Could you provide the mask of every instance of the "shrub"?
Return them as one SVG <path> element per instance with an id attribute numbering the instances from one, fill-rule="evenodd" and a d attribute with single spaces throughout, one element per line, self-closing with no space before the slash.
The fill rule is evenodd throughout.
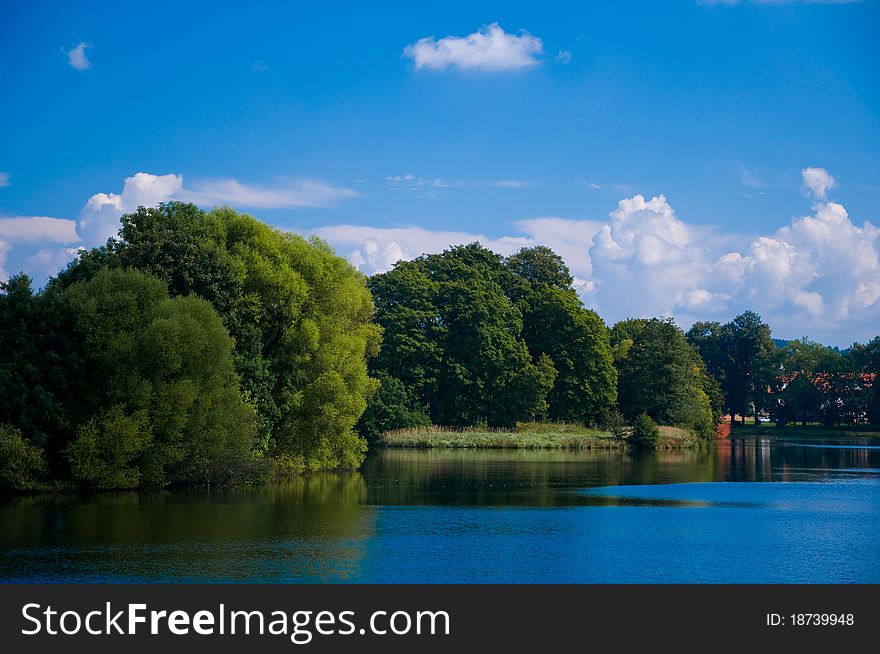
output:
<path id="1" fill-rule="evenodd" d="M 36 489 L 42 486 L 46 475 L 46 468 L 42 449 L 24 440 L 19 430 L 7 425 L 0 425 L 0 489 L 23 491 Z"/>
<path id="2" fill-rule="evenodd" d="M 651 417 L 643 413 L 636 417 L 633 423 L 633 428 L 632 433 L 629 438 L 630 443 L 635 447 L 642 448 L 654 448 L 658 446 L 660 441 L 660 431 L 658 425 Z"/>
<path id="3" fill-rule="evenodd" d="M 419 404 L 415 393 L 397 378 L 379 373 L 380 386 L 374 395 L 368 400 L 367 407 L 358 425 L 358 431 L 370 442 L 375 442 L 384 433 L 391 430 L 406 429 L 430 426 L 431 422 L 424 408 Z"/>

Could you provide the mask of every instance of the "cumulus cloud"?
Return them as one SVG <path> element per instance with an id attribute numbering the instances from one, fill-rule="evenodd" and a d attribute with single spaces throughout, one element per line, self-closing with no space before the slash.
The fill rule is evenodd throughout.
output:
<path id="1" fill-rule="evenodd" d="M 681 219 L 663 194 L 647 199 L 640 194 L 621 200 L 605 221 L 577 220 L 548 217 L 513 222 L 511 235 L 489 238 L 477 233 L 428 230 L 417 226 L 391 229 L 343 225 L 314 230 L 367 275 L 390 269 L 396 261 L 478 240 L 498 253 L 509 254 L 524 246 L 547 245 L 564 257 L 575 278 L 575 286 L 587 306 L 596 309 L 608 323 L 635 316 L 673 316 L 685 329 L 695 320 L 715 319 L 725 321 L 748 308 L 758 311 L 782 338 L 806 336 L 839 345 L 874 336 L 880 323 L 880 229 L 868 222 L 856 225 L 841 204 L 821 198 L 833 184 L 833 178 L 823 169 L 804 169 L 823 172 L 805 176 L 805 183 L 815 197 L 811 212 L 795 218 L 772 233 L 750 237 L 728 234 Z"/>
<path id="2" fill-rule="evenodd" d="M 0 238 L 11 243 L 34 242 L 73 243 L 79 240 L 76 230 L 76 223 L 72 220 L 40 216 L 30 216 L 26 217 L 18 217 L 0 218 Z"/>
<path id="3" fill-rule="evenodd" d="M 557 53 L 555 60 L 563 65 L 567 65 L 571 62 L 572 58 L 571 52 L 566 50 L 562 50 Z"/>
<path id="4" fill-rule="evenodd" d="M 826 198 L 827 192 L 836 185 L 836 179 L 829 174 L 824 168 L 814 167 L 807 167 L 801 171 L 804 187 L 815 199 L 822 199 Z"/>
<path id="5" fill-rule="evenodd" d="M 88 198 L 75 220 L 38 216 L 0 217 L 0 279 L 6 279 L 9 269 L 23 270 L 32 276 L 39 285 L 69 262 L 80 248 L 101 245 L 118 233 L 121 216 L 143 206 L 151 207 L 170 200 L 188 201 L 206 207 L 228 204 L 241 208 L 287 208 L 328 206 L 343 198 L 357 196 L 356 192 L 313 180 L 289 180 L 280 182 L 275 186 L 259 186 L 243 184 L 234 179 L 215 181 L 197 181 L 190 187 L 184 187 L 183 176 L 175 174 L 157 175 L 140 172 L 125 179 L 120 193 L 97 193 Z"/>
<path id="6" fill-rule="evenodd" d="M 438 40 L 433 36 L 420 39 L 404 48 L 404 56 L 413 60 L 416 69 L 443 70 L 451 67 L 466 70 L 501 71 L 517 70 L 534 66 L 539 63 L 537 57 L 543 53 L 543 44 L 541 39 L 523 31 L 518 34 L 507 33 L 497 22 L 464 37 L 448 36 Z"/>
<path id="7" fill-rule="evenodd" d="M 169 174 L 159 176 L 141 172 L 125 179 L 121 194 L 109 193 L 98 193 L 91 196 L 80 212 L 77 227 L 77 232 L 86 246 L 99 245 L 117 234 L 119 227 L 119 219 L 124 214 L 135 210 L 140 206 L 153 206 L 172 199 L 183 189 L 183 179 L 181 175 Z"/>
<path id="8" fill-rule="evenodd" d="M 78 45 L 67 52 L 69 65 L 73 68 L 80 71 L 90 69 L 91 63 L 86 54 L 86 49 L 92 47 L 92 45 L 81 41 Z"/>
<path id="9" fill-rule="evenodd" d="M 9 173 L 5 172 L 0 172 L 0 187 L 6 187 L 10 185 L 10 177 Z"/>
<path id="10" fill-rule="evenodd" d="M 431 230 L 416 226 L 388 228 L 348 225 L 336 225 L 314 229 L 313 233 L 325 240 L 356 267 L 367 274 L 387 271 L 398 261 L 411 259 L 424 254 L 440 252 L 448 247 L 478 241 L 487 247 L 502 254 L 511 254 L 535 242 L 525 236 L 504 236 L 500 238 L 489 238 L 481 234 L 462 231 L 449 231 Z"/>

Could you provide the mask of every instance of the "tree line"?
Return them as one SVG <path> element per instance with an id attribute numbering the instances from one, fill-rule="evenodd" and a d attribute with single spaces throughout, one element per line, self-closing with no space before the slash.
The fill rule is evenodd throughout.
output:
<path id="1" fill-rule="evenodd" d="M 475 243 L 397 263 L 390 271 L 366 278 L 322 241 L 285 233 L 227 207 L 205 212 L 190 204 L 171 202 L 123 216 L 118 237 L 84 252 L 38 292 L 25 274 L 14 275 L 0 288 L 0 487 L 27 489 L 57 485 L 91 488 L 158 487 L 177 484 L 224 484 L 263 480 L 272 474 L 359 467 L 370 441 L 389 429 L 428 425 L 510 427 L 521 421 L 544 420 L 585 423 L 615 430 L 626 424 L 653 435 L 655 423 L 679 426 L 710 439 L 725 412 L 737 416 L 772 414 L 777 421 L 878 422 L 878 385 L 868 383 L 878 369 L 880 337 L 842 353 L 802 340 L 777 348 L 760 316 L 748 311 L 727 324 L 701 322 L 685 333 L 670 319 L 629 319 L 609 327 L 580 301 L 564 261 L 549 248 L 537 245 L 505 258 Z"/>

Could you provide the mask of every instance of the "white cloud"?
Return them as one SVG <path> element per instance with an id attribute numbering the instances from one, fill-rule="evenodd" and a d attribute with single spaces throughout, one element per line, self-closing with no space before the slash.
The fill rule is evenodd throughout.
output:
<path id="1" fill-rule="evenodd" d="M 663 194 L 650 199 L 637 195 L 621 200 L 606 221 L 574 220 L 552 217 L 515 221 L 510 235 L 492 238 L 469 232 L 437 231 L 416 227 L 390 229 L 345 225 L 326 227 L 314 231 L 367 274 L 388 270 L 395 262 L 476 240 L 507 256 L 522 247 L 545 244 L 560 254 L 569 266 L 582 299 L 609 323 L 635 316 L 672 315 L 685 329 L 695 320 L 727 320 L 746 309 L 756 309 L 781 337 L 792 338 L 805 335 L 840 346 L 876 335 L 880 317 L 880 229 L 868 222 L 856 226 L 840 203 L 816 200 L 809 215 L 798 217 L 771 233 L 749 237 L 725 233 L 681 220 Z M 810 187 L 816 195 L 826 192 L 833 178 L 824 171 Z"/>
<path id="2" fill-rule="evenodd" d="M 73 243 L 79 240 L 76 230 L 76 223 L 72 220 L 40 216 L 31 216 L 27 217 L 16 217 L 0 218 L 0 238 L 9 243 L 36 242 Z"/>
<path id="3" fill-rule="evenodd" d="M 125 179 L 122 193 L 99 193 L 92 196 L 80 212 L 77 230 L 86 246 L 100 245 L 118 232 L 120 216 L 143 206 L 155 206 L 162 202 L 174 200 L 190 202 L 206 208 L 226 204 L 240 208 L 272 209 L 279 208 L 327 207 L 344 198 L 358 196 L 355 191 L 337 187 L 316 180 L 291 180 L 273 187 L 244 184 L 234 179 L 197 181 L 191 186 L 184 187 L 182 176 L 174 174 L 156 175 L 141 172 Z"/>
<path id="4" fill-rule="evenodd" d="M 503 254 L 511 254 L 522 248 L 536 243 L 525 236 L 506 236 L 494 239 L 481 234 L 461 231 L 436 231 L 414 226 L 410 227 L 388 228 L 347 225 L 336 225 L 314 229 L 313 233 L 325 240 L 356 267 L 367 274 L 388 271 L 398 260 L 408 260 L 424 254 L 441 252 L 451 246 L 478 241 L 487 247 Z"/>
<path id="5" fill-rule="evenodd" d="M 9 275 L 5 267 L 8 252 L 11 246 L 0 238 L 0 282 L 4 282 L 8 280 Z"/>
<path id="6" fill-rule="evenodd" d="M 556 56 L 555 60 L 563 65 L 567 65 L 571 62 L 572 58 L 571 52 L 566 50 L 560 50 Z"/>
<path id="7" fill-rule="evenodd" d="M 6 187 L 10 185 L 10 177 L 9 173 L 5 172 L 0 172 L 0 187 Z"/>
<path id="8" fill-rule="evenodd" d="M 824 168 L 816 167 L 806 167 L 801 172 L 804 186 L 812 196 L 818 199 L 824 199 L 828 191 L 836 185 L 836 179 L 829 174 Z"/>
<path id="9" fill-rule="evenodd" d="M 411 173 L 401 175 L 386 176 L 385 181 L 389 189 L 400 191 L 404 190 L 418 193 L 420 196 L 432 198 L 438 196 L 442 189 L 475 189 L 490 188 L 513 189 L 527 188 L 536 185 L 531 182 L 513 179 L 504 179 L 487 181 L 477 180 L 449 180 L 441 178 L 433 178 L 416 176 Z"/>
<path id="10" fill-rule="evenodd" d="M 77 46 L 67 52 L 69 65 L 73 68 L 81 71 L 90 68 L 91 63 L 86 54 L 85 50 L 93 45 L 81 41 Z"/>
<path id="11" fill-rule="evenodd" d="M 251 67 L 252 71 L 258 73 L 262 73 L 268 71 L 268 66 L 264 61 L 258 60 L 252 63 Z"/>
<path id="12" fill-rule="evenodd" d="M 314 208 L 331 206 L 346 198 L 358 197 L 360 194 L 351 189 L 333 186 L 320 181 L 305 179 L 286 180 L 273 187 L 244 184 L 234 179 L 198 181 L 191 187 L 180 190 L 176 197 L 181 200 L 192 202 L 201 206 L 232 205 L 230 206 L 263 209 L 294 208 Z"/>
<path id="13" fill-rule="evenodd" d="M 119 228 L 119 219 L 124 214 L 135 210 L 140 206 L 154 206 L 162 202 L 172 200 L 183 188 L 183 176 L 172 174 L 158 176 L 141 172 L 125 179 L 121 194 L 107 193 L 98 193 L 91 196 L 79 213 L 77 231 L 83 242 L 88 247 L 103 244 L 107 239 L 115 236 Z"/>
<path id="14" fill-rule="evenodd" d="M 522 69 L 537 65 L 539 61 L 536 57 L 543 53 L 543 44 L 541 39 L 523 31 L 518 34 L 507 33 L 496 22 L 465 37 L 448 36 L 438 40 L 433 37 L 422 38 L 404 49 L 404 56 L 414 60 L 416 71 L 425 68 L 432 70 L 441 70 L 452 67 L 468 70 L 503 71 Z"/>

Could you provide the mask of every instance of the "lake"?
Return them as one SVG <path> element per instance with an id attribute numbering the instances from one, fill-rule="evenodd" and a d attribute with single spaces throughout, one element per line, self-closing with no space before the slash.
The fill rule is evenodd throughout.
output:
<path id="1" fill-rule="evenodd" d="M 360 473 L 318 474 L 255 490 L 100 494 L 86 497 L 38 496 L 0 499 L 0 582 L 391 582 L 395 583 L 472 582 L 548 583 L 713 582 L 880 582 L 880 441 L 863 437 L 834 441 L 763 438 L 717 442 L 705 449 L 638 453 L 620 451 L 432 450 L 380 449 L 371 452 Z"/>

